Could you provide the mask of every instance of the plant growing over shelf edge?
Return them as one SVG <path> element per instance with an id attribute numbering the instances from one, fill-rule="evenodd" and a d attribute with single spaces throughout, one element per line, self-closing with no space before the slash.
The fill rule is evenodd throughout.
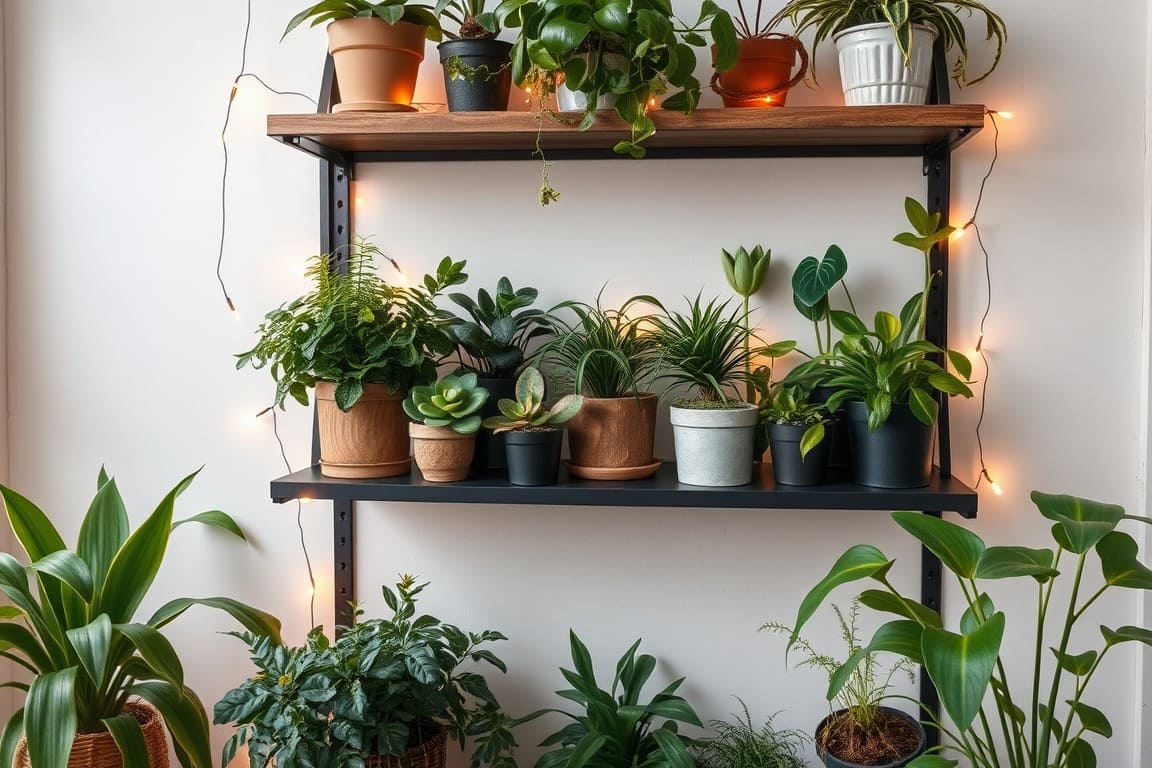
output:
<path id="1" fill-rule="evenodd" d="M 446 427 L 459 434 L 468 435 L 476 433 L 481 425 L 480 410 L 487 401 L 490 394 L 485 388 L 478 386 L 476 373 L 469 373 L 458 376 L 448 375 L 431 385 L 421 385 L 413 387 L 402 404 L 405 414 L 414 421 L 430 427 Z"/>
<path id="2" fill-rule="evenodd" d="M 500 415 L 490 417 L 483 422 L 483 426 L 498 434 L 509 431 L 539 430 L 553 428 L 565 423 L 578 413 L 583 404 L 583 397 L 577 393 L 563 396 L 549 409 L 544 409 L 545 385 L 543 376 L 537 368 L 527 367 L 516 381 L 515 400 L 501 399 L 498 404 Z"/>
<path id="3" fill-rule="evenodd" d="M 311 27 L 333 21 L 355 18 L 377 18 L 393 25 L 400 21 L 406 21 L 426 28 L 425 37 L 436 42 L 442 39 L 442 30 L 437 18 L 437 14 L 429 6 L 404 0 L 324 0 L 304 9 L 291 19 L 283 34 L 282 39 L 306 21 L 311 19 Z"/>

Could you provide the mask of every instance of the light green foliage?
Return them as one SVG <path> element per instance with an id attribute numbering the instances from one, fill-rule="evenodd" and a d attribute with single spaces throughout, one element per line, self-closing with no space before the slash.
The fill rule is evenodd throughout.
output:
<path id="1" fill-rule="evenodd" d="M 808 427 L 800 442 L 801 458 L 806 458 L 809 452 L 823 441 L 825 436 L 828 411 L 822 403 L 809 403 L 806 399 L 809 393 L 802 389 L 783 385 L 779 385 L 763 393 L 759 400 L 760 420 L 766 423 Z"/>
<path id="2" fill-rule="evenodd" d="M 180 598 L 167 602 L 145 622 L 136 616 L 160 569 L 173 530 L 183 523 L 197 523 L 235 536 L 240 529 L 230 517 L 218 511 L 177 521 L 173 518 L 176 499 L 194 480 L 196 472 L 178 483 L 134 532 L 130 527 L 128 515 L 116 483 L 101 468 L 95 496 L 82 523 L 76 547 L 69 551 L 49 518 L 35 504 L 7 487 L 0 486 L 8 522 L 32 565 L 25 567 L 8 553 L 0 553 L 0 592 L 11 604 L 0 608 L 0 654 L 32 675 L 32 684 L 4 683 L 27 693 L 25 704 L 8 723 L 0 739 L 0 765 L 12 765 L 16 743 L 23 734 L 35 768 L 66 768 L 75 735 L 110 728 L 129 765 L 139 765 L 142 731 L 134 717 L 121 717 L 129 697 L 141 697 L 159 710 L 170 733 L 182 768 L 212 768 L 207 720 L 197 694 L 185 685 L 181 661 L 161 630 L 192 606 L 201 605 L 223 610 L 250 632 L 279 639 L 280 622 L 270 615 L 228 598 Z"/>
<path id="3" fill-rule="evenodd" d="M 497 403 L 501 413 L 484 421 L 483 426 L 497 433 L 534 428 L 542 428 L 564 424 L 578 413 L 583 404 L 583 396 L 573 394 L 562 397 L 550 408 L 545 409 L 545 381 L 539 370 L 533 367 L 528 367 L 521 374 L 516 383 L 516 400 L 502 399 Z"/>
<path id="4" fill-rule="evenodd" d="M 488 400 L 489 394 L 486 389 L 477 385 L 477 376 L 473 373 L 458 376 L 454 375 L 445 376 L 433 385 L 413 387 L 403 403 L 404 412 L 414 421 L 433 427 L 447 427 L 460 434 L 474 434 L 481 426 L 481 418 L 478 412 Z"/>
<path id="5" fill-rule="evenodd" d="M 436 41 L 442 40 L 442 32 L 437 16 L 429 6 L 404 0 L 323 0 L 304 9 L 291 19 L 281 39 L 309 19 L 311 28 L 332 21 L 356 18 L 377 18 L 393 25 L 400 20 L 417 24 L 426 28 L 426 38 Z"/>
<path id="6" fill-rule="evenodd" d="M 538 295 L 537 289 L 528 287 L 515 290 L 507 277 L 501 277 L 493 294 L 480 288 L 475 299 L 460 293 L 449 294 L 448 298 L 467 312 L 470 319 L 455 317 L 447 324 L 445 330 L 456 345 L 462 368 L 490 378 L 512 378 L 524 360 L 528 344 L 534 339 L 551 336 L 554 332 L 553 320 L 549 313 L 531 307 Z"/>
<path id="7" fill-rule="evenodd" d="M 803 748 L 810 740 L 804 733 L 794 730 L 777 730 L 772 726 L 776 715 L 770 716 L 759 729 L 753 725 L 746 705 L 740 700 L 743 716 L 737 713 L 733 715 L 735 722 L 712 721 L 708 724 L 716 733 L 717 737 L 700 740 L 694 750 L 697 764 L 705 768 L 805 768 L 806 763 L 801 755 Z"/>

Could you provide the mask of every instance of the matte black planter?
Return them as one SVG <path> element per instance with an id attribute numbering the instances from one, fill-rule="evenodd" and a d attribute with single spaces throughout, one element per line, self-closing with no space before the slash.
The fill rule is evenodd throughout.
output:
<path id="1" fill-rule="evenodd" d="M 907 404 L 893 404 L 889 419 L 874 432 L 869 430 L 867 422 L 867 407 L 862 401 L 845 403 L 851 431 L 854 458 L 853 477 L 858 484 L 891 489 L 924 487 L 930 483 L 935 433 L 934 425 L 925 425 L 915 417 Z"/>
<path id="2" fill-rule="evenodd" d="M 813 486 L 826 482 L 830 447 L 827 432 L 824 439 L 811 450 L 805 458 L 801 456 L 801 440 L 809 427 L 770 423 L 768 430 L 775 482 L 779 484 L 795 486 Z"/>
<path id="3" fill-rule="evenodd" d="M 510 484 L 520 486 L 540 486 L 557 484 L 564 432 L 563 428 L 533 431 L 513 431 L 502 434 L 506 437 L 505 446 Z"/>
<path id="4" fill-rule="evenodd" d="M 476 447 L 472 467 L 482 470 L 503 470 L 507 468 L 504 445 L 506 432 L 498 435 L 487 429 L 481 428 L 477 434 Z M 515 379 L 500 379 L 478 378 L 478 386 L 488 389 L 489 397 L 481 411 L 482 418 L 486 419 L 491 416 L 499 415 L 498 403 L 499 399 L 515 399 Z"/>
<path id="5" fill-rule="evenodd" d="M 892 708 L 881 706 L 879 710 L 899 717 L 912 725 L 919 735 L 919 745 L 915 752 L 897 761 L 875 766 L 863 766 L 859 764 L 845 761 L 823 751 L 817 745 L 817 751 L 826 768 L 902 768 L 925 751 L 926 745 L 926 737 L 923 727 L 916 719 L 901 711 Z M 829 720 L 833 715 L 822 720 L 816 731 L 817 739 Z M 845 710 L 841 710 L 835 714 L 840 714 Z"/>
<path id="6" fill-rule="evenodd" d="M 826 430 L 825 441 L 829 443 L 829 451 L 828 467 L 835 469 L 846 469 L 852 466 L 852 450 L 850 432 L 844 407 L 842 406 L 835 412 L 829 414 L 828 421 L 825 426 Z M 809 398 L 810 403 L 825 403 L 838 389 L 833 387 L 819 386 L 814 387 Z"/>
<path id="7" fill-rule="evenodd" d="M 437 48 L 444 71 L 445 89 L 449 111 L 456 112 L 491 111 L 507 111 L 511 85 L 511 62 L 510 55 L 512 44 L 504 41 L 488 39 L 462 39 L 442 42 Z"/>

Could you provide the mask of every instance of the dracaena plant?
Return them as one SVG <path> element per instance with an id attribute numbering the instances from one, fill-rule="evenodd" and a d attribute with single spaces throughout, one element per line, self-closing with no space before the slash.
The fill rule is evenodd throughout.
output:
<path id="1" fill-rule="evenodd" d="M 313 27 L 330 22 L 355 18 L 378 18 L 392 25 L 401 20 L 426 27 L 425 35 L 429 40 L 438 41 L 442 39 L 442 31 L 436 15 L 431 7 L 406 0 L 323 0 L 304 9 L 291 19 L 282 37 L 286 36 L 306 21 Z"/>
<path id="2" fill-rule="evenodd" d="M 565 395 L 549 408 L 545 407 L 545 384 L 543 376 L 537 368 L 527 367 L 516 381 L 515 400 L 501 399 L 498 404 L 500 415 L 490 417 L 483 422 L 484 427 L 496 433 L 511 431 L 540 430 L 552 429 L 567 422 L 578 413 L 583 403 L 583 396 L 576 394 Z"/>
<path id="3" fill-rule="evenodd" d="M 864 24 L 887 23 L 892 27 L 905 62 L 909 66 L 913 25 L 927 25 L 937 32 L 946 52 L 957 51 L 957 58 L 951 75 L 959 86 L 977 84 L 989 76 L 999 63 L 1007 35 L 1005 21 L 985 4 L 976 0 L 790 0 L 774 18 L 772 25 L 788 18 L 793 22 L 798 35 L 811 27 L 814 31 L 814 46 L 843 30 Z M 986 41 L 995 40 L 996 50 L 992 63 L 985 72 L 974 78 L 967 75 L 968 47 L 964 19 L 975 14 L 983 15 L 986 25 Z"/>
<path id="4" fill-rule="evenodd" d="M 476 433 L 481 425 L 480 410 L 490 397 L 488 390 L 477 385 L 477 375 L 469 373 L 458 376 L 449 374 L 432 385 L 414 386 L 402 404 L 403 410 L 414 421 L 432 427 L 447 427 L 460 434 L 467 435 Z"/>
<path id="5" fill-rule="evenodd" d="M 444 329 L 456 345 L 461 367 L 488 378 L 513 378 L 524 360 L 529 344 L 535 339 L 546 338 L 554 333 L 553 320 L 549 313 L 532 307 L 538 296 L 538 290 L 530 287 L 515 289 L 507 277 L 500 277 L 494 294 L 481 288 L 474 299 L 462 293 L 449 294 L 448 299 L 467 312 L 469 319 L 454 317 Z"/>
<path id="6" fill-rule="evenodd" d="M 32 683 L 5 683 L 26 693 L 24 705 L 10 718 L 0 738 L 0 764 L 11 765 L 18 740 L 26 736 L 29 759 L 35 768 L 66 768 L 76 734 L 111 733 L 127 765 L 143 766 L 149 763 L 140 723 L 123 709 L 130 696 L 151 703 L 162 715 L 183 768 L 212 768 L 207 718 L 197 694 L 186 685 L 181 661 L 162 630 L 193 606 L 202 605 L 225 611 L 252 633 L 279 638 L 280 623 L 271 616 L 230 598 L 176 598 L 164 604 L 146 620 L 136 616 L 161 566 L 173 530 L 185 523 L 205 524 L 242 538 L 244 533 L 230 516 L 214 510 L 181 520 L 173 518 L 177 497 L 192 483 L 196 472 L 180 481 L 134 532 L 116 483 L 101 468 L 95 496 L 82 522 L 75 549 L 68 549 L 56 528 L 35 504 L 9 488 L 0 486 L 8 521 L 31 563 L 26 567 L 8 553 L 0 553 L 0 591 L 10 604 L 0 609 L 0 654 L 31 673 Z"/>
<path id="7" fill-rule="evenodd" d="M 1123 520 L 1150 523 L 1149 518 L 1126 515 L 1122 507 L 1070 496 L 1032 492 L 1031 499 L 1043 521 L 1051 523 L 1051 547 L 989 546 L 971 530 L 940 519 L 914 512 L 894 512 L 896 523 L 937 557 L 958 586 L 966 606 L 957 626 L 947 627 L 941 615 L 894 587 L 889 576 L 896 563 L 875 546 L 857 545 L 845 552 L 802 602 L 794 627 L 798 633 L 823 601 L 840 585 L 871 578 L 878 586 L 859 595 L 864 606 L 898 618 L 880 626 L 865 648 L 835 673 L 828 694 L 832 697 L 866 652 L 889 651 L 924 667 L 939 693 L 948 720 L 939 724 L 951 742 L 912 762 L 907 768 L 954 768 L 962 763 L 945 755 L 956 755 L 973 768 L 1077 768 L 1098 765 L 1093 741 L 1111 736 L 1112 728 L 1105 713 L 1090 703 L 1089 689 L 1106 657 L 1119 645 L 1131 642 L 1152 646 L 1152 630 L 1130 626 L 1115 628 L 1100 625 L 1097 639 L 1081 629 L 1093 605 L 1113 590 L 1152 590 L 1152 570 L 1141 562 L 1137 541 L 1118 527 Z M 1036 603 L 1033 611 L 1015 611 L 1016 602 L 999 602 L 988 590 L 1002 579 L 1032 586 Z M 1033 655 L 1019 668 L 1000 653 L 1004 635 L 1034 638 Z"/>

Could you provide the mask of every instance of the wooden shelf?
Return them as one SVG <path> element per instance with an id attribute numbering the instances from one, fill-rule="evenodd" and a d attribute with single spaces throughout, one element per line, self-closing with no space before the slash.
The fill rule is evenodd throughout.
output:
<path id="1" fill-rule="evenodd" d="M 920 156 L 930 147 L 959 145 L 983 128 L 985 116 L 984 105 L 964 105 L 856 107 L 792 107 L 773 109 L 701 109 L 689 117 L 676 112 L 653 111 L 658 132 L 646 142 L 651 157 Z M 359 162 L 409 160 L 529 159 L 537 139 L 537 119 L 530 112 L 491 112 L 459 113 L 435 112 L 268 115 L 268 135 L 319 157 L 349 165 Z M 590 130 L 581 133 L 575 127 L 544 118 L 542 144 L 551 157 L 611 157 L 613 144 L 628 136 L 625 124 L 613 113 L 602 113 Z"/>
<path id="2" fill-rule="evenodd" d="M 570 477 L 563 469 L 558 486 L 520 487 L 511 485 L 505 475 L 477 477 L 454 483 L 427 483 L 415 468 L 410 476 L 375 480 L 344 480 L 323 477 L 315 466 L 272 481 L 270 494 L 277 504 L 300 498 L 336 500 L 447 503 L 525 504 L 544 506 L 583 506 L 870 510 L 877 511 L 912 510 L 931 512 L 955 512 L 967 518 L 976 518 L 978 498 L 975 491 L 953 477 L 943 478 L 935 471 L 929 487 L 903 490 L 876 489 L 841 481 L 811 488 L 776 485 L 770 465 L 762 465 L 750 485 L 727 488 L 713 488 L 683 485 L 677 481 L 675 465 L 667 461 L 653 478 L 635 481 L 586 481 Z"/>

